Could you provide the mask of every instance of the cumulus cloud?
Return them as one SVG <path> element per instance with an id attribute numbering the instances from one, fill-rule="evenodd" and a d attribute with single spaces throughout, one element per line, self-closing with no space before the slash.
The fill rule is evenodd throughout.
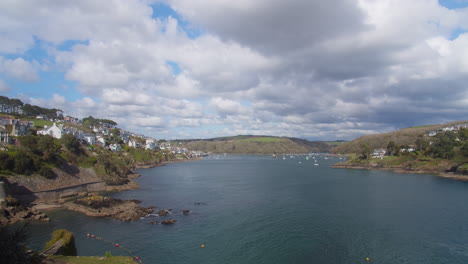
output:
<path id="1" fill-rule="evenodd" d="M 27 61 L 22 58 L 18 58 L 13 60 L 9 59 L 5 59 L 0 56 L 0 73 L 4 73 L 6 75 L 10 77 L 16 78 L 16 79 L 28 82 L 34 82 L 40 80 L 38 73 L 36 69 L 37 67 L 36 63 L 31 63 Z"/>
<path id="2" fill-rule="evenodd" d="M 132 0 L 61 2 L 45 0 L 32 3 L 27 1 L 7 1 L 0 3 L 0 38 L 5 40 L 0 48 L 0 53 L 19 54 L 13 59 L 0 58 L 0 71 L 3 75 L 24 81 L 39 81 L 39 70 L 45 67 L 23 55 L 40 40 L 49 44 L 47 61 L 62 71 L 66 79 L 75 83 L 82 98 L 77 100 L 54 95 L 49 99 L 30 99 L 43 104 L 55 104 L 80 117 L 91 115 L 114 120 L 129 128 L 172 136 L 206 137 L 227 134 L 269 134 L 324 139 L 348 139 L 365 134 L 388 131 L 406 126 L 463 119 L 468 114 L 466 84 L 468 78 L 468 9 L 446 9 L 436 0 L 341 0 L 319 1 L 295 0 L 290 1 L 270 0 L 249 1 L 199 0 L 165 0 L 190 26 L 200 28 L 201 35 L 191 36 L 175 17 L 153 18 L 152 1 Z M 69 40 L 80 41 L 67 50 L 58 47 Z M 0 81 L 0 91 L 8 91 L 6 83 Z"/>

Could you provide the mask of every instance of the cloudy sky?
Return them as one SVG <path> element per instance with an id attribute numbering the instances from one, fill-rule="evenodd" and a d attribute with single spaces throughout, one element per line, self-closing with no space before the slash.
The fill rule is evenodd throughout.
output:
<path id="1" fill-rule="evenodd" d="M 42 107 L 60 108 L 68 115 L 80 118 L 90 116 L 115 120 L 122 128 L 158 138 L 200 138 L 244 134 L 291 136 L 316 140 L 352 139 L 365 134 L 385 132 L 405 127 L 468 119 L 468 0 L 332 0 L 322 1 L 300 0 L 110 0 L 106 1 L 86 0 L 72 1 L 50 0 L 1 0 L 0 5 L 0 94 Z"/>

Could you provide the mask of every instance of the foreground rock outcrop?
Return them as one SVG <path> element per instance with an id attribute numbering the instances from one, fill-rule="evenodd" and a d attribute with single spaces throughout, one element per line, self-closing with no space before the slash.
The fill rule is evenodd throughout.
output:
<path id="1" fill-rule="evenodd" d="M 139 205 L 139 201 L 133 200 L 124 200 L 116 199 L 109 197 L 95 195 L 89 197 L 81 198 L 64 204 L 63 207 L 67 209 L 83 213 L 89 216 L 102 217 L 108 217 L 119 220 L 126 221 L 130 221 L 137 220 L 155 211 L 153 208 L 145 208 Z"/>

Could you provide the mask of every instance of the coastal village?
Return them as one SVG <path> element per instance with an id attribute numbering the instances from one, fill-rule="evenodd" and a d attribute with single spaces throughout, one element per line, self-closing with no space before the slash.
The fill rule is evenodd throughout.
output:
<path id="1" fill-rule="evenodd" d="M 35 120 L 41 120 L 53 122 L 51 126 L 45 126 L 36 132 L 38 135 L 48 135 L 60 140 L 64 134 L 70 134 L 76 137 L 82 144 L 89 145 L 93 145 L 103 147 L 115 152 L 121 151 L 123 146 L 128 146 L 132 148 L 141 148 L 149 150 L 167 150 L 176 155 L 179 155 L 186 158 L 199 157 L 208 155 L 199 151 L 191 151 L 186 148 L 171 145 L 171 141 L 161 140 L 117 128 L 113 125 L 102 122 L 98 125 L 86 127 L 91 131 L 87 133 L 76 126 L 84 126 L 83 122 L 76 118 L 68 116 L 61 120 L 48 120 L 48 118 L 42 115 L 38 115 Z M 15 137 L 29 135 L 33 129 L 37 127 L 34 121 L 24 120 L 6 116 L 0 116 L 0 141 L 3 147 L 17 143 Z M 109 143 L 108 138 L 112 136 L 119 139 L 123 143 Z"/>

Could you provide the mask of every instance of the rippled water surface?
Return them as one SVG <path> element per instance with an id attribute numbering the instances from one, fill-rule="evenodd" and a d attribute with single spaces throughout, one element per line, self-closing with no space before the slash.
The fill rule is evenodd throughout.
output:
<path id="1" fill-rule="evenodd" d="M 65 228 L 75 233 L 79 255 L 101 255 L 110 250 L 114 256 L 128 253 L 105 242 L 87 239 L 86 234 L 91 233 L 119 243 L 130 249 L 146 263 L 308 263 L 377 263 L 381 264 L 406 263 L 468 263 L 468 183 L 445 179 L 429 175 L 397 174 L 385 171 L 331 169 L 331 165 L 339 161 L 335 158 L 317 157 L 318 166 L 303 157 L 273 159 L 269 156 L 219 156 L 193 162 L 175 163 L 160 167 L 138 171 L 142 176 L 137 179 L 141 189 L 114 194 L 116 198 L 142 200 L 144 206 L 154 206 L 174 209 L 171 217 L 177 220 L 176 224 L 169 226 L 147 224 L 158 219 L 150 218 L 134 222 L 122 222 L 114 220 L 87 217 L 78 213 L 59 211 L 48 213 L 54 220 L 49 223 L 36 223 L 31 226 L 33 236 L 30 243 L 31 247 L 39 249 L 49 237 L 52 229 Z M 183 209 L 189 209 L 193 213 L 187 216 L 179 213 Z"/>

